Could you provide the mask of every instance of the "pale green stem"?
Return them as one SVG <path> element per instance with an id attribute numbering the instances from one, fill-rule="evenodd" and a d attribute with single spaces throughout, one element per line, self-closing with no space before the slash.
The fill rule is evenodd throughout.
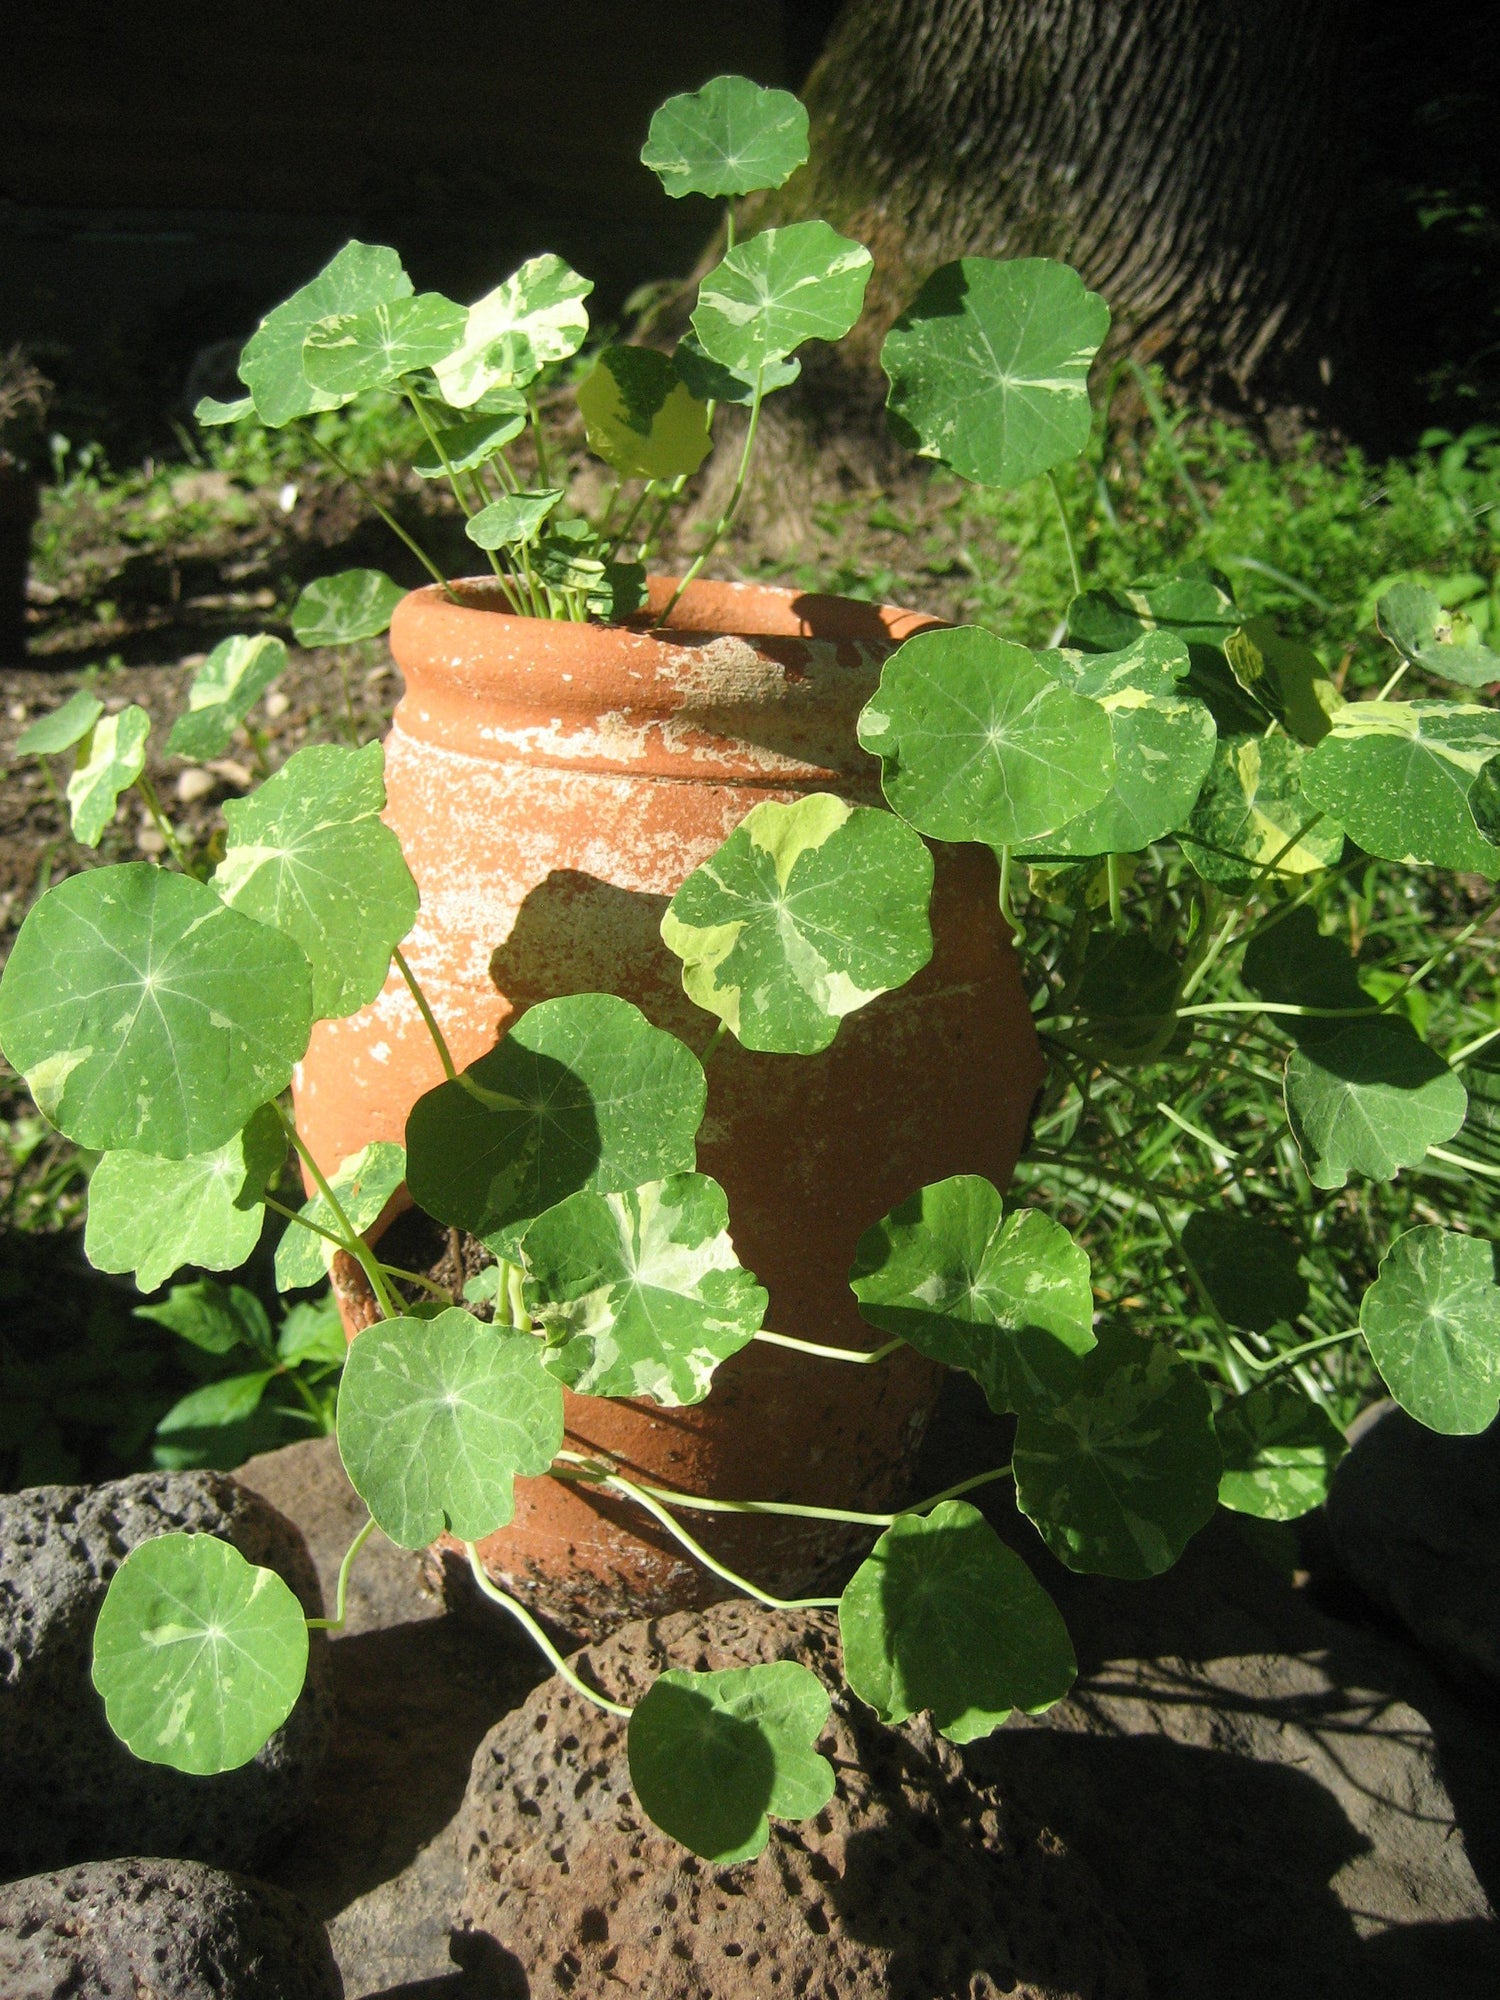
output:
<path id="1" fill-rule="evenodd" d="M 1228 1158 L 1237 1157 L 1236 1149 L 1213 1137 L 1191 1123 L 1163 1101 L 1157 1100 L 1154 1108 L 1186 1134 L 1205 1146 L 1213 1153 Z"/>
<path id="2" fill-rule="evenodd" d="M 344 1239 L 337 1231 L 328 1228 L 302 1213 L 287 1206 L 269 1195 L 262 1195 L 264 1206 L 340 1248 L 346 1247 Z"/>
<path id="3" fill-rule="evenodd" d="M 1000 913 L 1011 929 L 1013 946 L 1021 944 L 1024 939 L 1024 932 L 1013 910 L 1011 885 L 1013 856 L 1011 847 L 1007 844 L 1001 848 L 998 899 Z"/>
<path id="4" fill-rule="evenodd" d="M 1399 683 L 1408 671 L 1409 663 L 1403 659 L 1398 667 L 1381 688 L 1375 698 L 1378 702 L 1385 700 Z"/>
<path id="5" fill-rule="evenodd" d="M 590 1702 L 609 1713 L 628 1718 L 632 1712 L 630 1707 L 613 1701 L 587 1685 L 567 1663 L 540 1626 L 523 1605 L 493 1584 L 485 1573 L 473 1542 L 465 1542 L 464 1546 L 475 1582 L 486 1597 L 506 1609 L 524 1629 L 558 1675 Z"/>
<path id="6" fill-rule="evenodd" d="M 1117 929 L 1123 928 L 1121 867 L 1120 863 L 1121 857 L 1111 852 L 1106 859 L 1106 872 L 1108 903 L 1111 925 Z"/>
<path id="7" fill-rule="evenodd" d="M 612 542 L 608 560 L 615 560 L 627 542 L 634 523 L 653 492 L 656 482 L 647 480 L 632 503 Z M 605 529 L 601 526 L 600 533 L 602 538 Z"/>
<path id="8" fill-rule="evenodd" d="M 657 628 L 665 625 L 677 603 L 698 575 L 731 524 L 744 493 L 763 400 L 764 361 L 757 371 L 746 434 L 736 481 L 728 502 L 707 542 L 678 584 L 670 600 L 656 621 Z"/>
<path id="9" fill-rule="evenodd" d="M 326 459 L 340 475 L 352 483 L 373 510 L 421 563 L 433 579 L 454 602 L 458 600 L 448 580 L 426 552 L 375 497 L 365 481 L 349 467 L 335 450 L 318 439 L 312 430 L 298 421 L 295 427 L 318 454 Z"/>
<path id="10" fill-rule="evenodd" d="M 867 1365 L 881 1362 L 907 1344 L 900 1338 L 895 1338 L 873 1351 L 859 1351 L 811 1342 L 761 1329 L 753 1338 L 760 1341 L 818 1358 Z"/>
<path id="11" fill-rule="evenodd" d="M 1430 1155 L 1446 1163 L 1483 1177 L 1500 1180 L 1500 1168 L 1472 1159 L 1436 1145 L 1430 1145 L 1427 1150 Z"/>
<path id="12" fill-rule="evenodd" d="M 1500 1027 L 1496 1027 L 1475 1038 L 1462 1046 L 1447 1059 L 1449 1068 L 1455 1070 L 1463 1066 L 1472 1056 L 1500 1036 Z"/>
<path id="13" fill-rule="evenodd" d="M 345 1622 L 347 1587 L 353 1563 L 376 1524 L 372 1515 L 354 1538 L 342 1561 L 337 1578 L 335 1613 L 332 1618 L 307 1618 L 306 1623 L 309 1630 L 319 1629 L 331 1631 L 341 1630 Z"/>
<path id="14" fill-rule="evenodd" d="M 529 390 L 525 397 L 526 405 L 532 428 L 537 461 L 538 476 L 542 487 L 547 488 L 551 486 L 548 455 L 539 410 L 535 396 Z"/>
<path id="15" fill-rule="evenodd" d="M 186 854 L 164 814 L 153 786 L 143 771 L 133 783 L 139 792 L 155 825 L 163 837 L 173 858 L 184 873 L 191 873 Z"/>
<path id="16" fill-rule="evenodd" d="M 919 1515 L 944 1502 L 976 1488 L 1012 1476 L 1010 1464 L 975 1475 L 907 1507 L 880 1514 L 789 1502 L 728 1500 L 688 1494 L 643 1483 L 640 1489 L 665 1505 L 697 1511 L 751 1515 L 768 1515 L 827 1520 L 883 1529 L 905 1515 Z M 581 1469 L 577 1476 L 601 1482 L 615 1476 L 611 1468 L 580 1454 L 564 1450 L 557 1458 Z M 569 1477 L 554 1464 L 552 1476 Z"/>
<path id="17" fill-rule="evenodd" d="M 728 1034 L 728 1023 L 721 1020 L 713 1031 L 698 1058 L 700 1065 L 706 1067 Z"/>
<path id="18" fill-rule="evenodd" d="M 1083 595 L 1083 584 L 1075 547 L 1062 496 L 1053 471 L 1049 469 L 1046 476 L 1056 508 L 1065 544 L 1075 597 Z"/>
<path id="19" fill-rule="evenodd" d="M 749 1580 L 720 1562 L 671 1517 L 665 1506 L 660 1504 L 646 1491 L 618 1475 L 611 1475 L 601 1483 L 627 1497 L 651 1514 L 701 1565 L 744 1594 L 772 1608 L 783 1610 L 829 1608 L 838 1605 L 838 1598 L 814 1597 L 796 1600 L 784 1600 L 762 1590 Z"/>
<path id="20" fill-rule="evenodd" d="M 276 1107 L 285 1131 L 344 1234 L 343 1247 L 360 1263 L 383 1314 L 387 1319 L 401 1316 L 386 1284 L 382 1270 L 370 1247 L 355 1230 L 339 1199 L 300 1135 L 293 1120 L 279 1103 Z"/>
<path id="21" fill-rule="evenodd" d="M 521 1101 L 507 1094 L 489 1090 L 479 1084 L 465 1072 L 458 1071 L 440 1026 L 401 949 L 397 946 L 392 953 L 392 958 L 416 1005 L 437 1051 L 447 1081 L 454 1083 L 488 1109 L 525 1109 Z"/>
<path id="22" fill-rule="evenodd" d="M 1268 1374 L 1298 1362 L 1305 1357 L 1321 1350 L 1359 1337 L 1362 1329 L 1356 1327 L 1336 1334 L 1325 1336 L 1268 1358 L 1257 1357 L 1235 1336 L 1230 1336 L 1232 1346 L 1245 1364 L 1258 1374 Z"/>

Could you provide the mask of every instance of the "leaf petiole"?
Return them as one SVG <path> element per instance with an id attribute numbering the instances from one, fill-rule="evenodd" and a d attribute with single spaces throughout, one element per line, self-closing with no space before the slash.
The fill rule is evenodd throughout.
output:
<path id="1" fill-rule="evenodd" d="M 333 1617 L 307 1618 L 306 1623 L 309 1630 L 340 1631 L 345 1623 L 347 1587 L 353 1563 L 376 1524 L 371 1515 L 357 1534 L 343 1557 L 338 1574 L 335 1611 Z"/>
<path id="2" fill-rule="evenodd" d="M 761 1329 L 753 1337 L 758 1340 L 817 1358 L 867 1365 L 879 1363 L 907 1344 L 898 1337 L 872 1351 L 862 1351 L 811 1342 Z"/>
<path id="3" fill-rule="evenodd" d="M 633 1712 L 629 1706 L 615 1702 L 592 1688 L 570 1667 L 531 1614 L 515 1599 L 494 1585 L 485 1572 L 473 1542 L 464 1542 L 471 1572 L 478 1587 L 487 1598 L 506 1609 L 528 1634 L 556 1673 L 590 1702 L 609 1713 L 628 1718 Z"/>

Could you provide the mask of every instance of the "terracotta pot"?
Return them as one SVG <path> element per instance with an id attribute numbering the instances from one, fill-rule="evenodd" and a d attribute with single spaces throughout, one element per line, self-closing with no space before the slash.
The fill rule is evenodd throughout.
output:
<path id="1" fill-rule="evenodd" d="M 701 1049 L 716 1023 L 687 1000 L 658 928 L 668 897 L 756 803 L 822 789 L 878 804 L 878 767 L 855 743 L 854 722 L 893 643 L 929 622 L 914 613 L 748 585 L 696 582 L 665 632 L 516 619 L 484 584 L 464 585 L 461 605 L 430 587 L 397 608 L 390 643 L 407 685 L 387 743 L 388 814 L 421 889 L 422 913 L 406 951 L 461 1065 L 488 1049 L 511 1016 L 545 997 L 602 989 L 635 1001 L 652 1021 Z M 816 1058 L 752 1054 L 726 1039 L 712 1060 L 698 1163 L 726 1187 L 737 1254 L 770 1290 L 769 1328 L 827 1343 L 873 1345 L 846 1284 L 860 1232 L 923 1183 L 966 1171 L 1006 1184 L 1043 1069 L 1016 962 L 998 916 L 994 862 L 982 848 L 938 848 L 933 961 L 915 980 L 846 1019 L 831 1050 Z M 869 1370 L 818 1362 L 758 1343 L 721 1368 L 706 1403 L 685 1410 L 568 1396 L 571 1442 L 679 1491 L 881 1509 L 900 1503 L 936 1388 L 936 1370 L 911 1353 Z M 549 1479 L 518 1482 L 516 1523 L 483 1545 L 491 1573 L 577 1631 L 707 1601 L 724 1591 L 636 1513 Z M 349 1020 L 319 1026 L 295 1087 L 299 1125 L 327 1171 L 370 1139 L 402 1140 L 408 1108 L 442 1073 L 414 1008 L 395 975 L 377 1003 Z M 816 1522 L 699 1516 L 692 1525 L 725 1560 L 783 1596 L 809 1593 L 848 1555 L 848 1531 Z"/>

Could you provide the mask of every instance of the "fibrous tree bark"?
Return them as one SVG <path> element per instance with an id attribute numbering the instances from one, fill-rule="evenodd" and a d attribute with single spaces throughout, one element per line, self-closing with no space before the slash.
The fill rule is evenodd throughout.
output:
<path id="1" fill-rule="evenodd" d="M 1113 309 L 1113 349 L 1156 360 L 1198 388 L 1294 393 L 1328 380 L 1351 262 L 1353 13 L 1349 0 L 848 0 L 802 93 L 811 113 L 812 158 L 784 189 L 758 203 L 757 223 L 819 214 L 872 246 L 877 267 L 855 352 L 870 360 L 887 325 L 934 267 L 959 255 L 1052 255 L 1072 263 Z"/>

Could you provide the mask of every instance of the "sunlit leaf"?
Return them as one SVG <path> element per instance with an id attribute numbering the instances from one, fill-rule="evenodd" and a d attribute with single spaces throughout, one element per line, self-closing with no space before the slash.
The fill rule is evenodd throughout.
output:
<path id="1" fill-rule="evenodd" d="M 309 966 L 295 942 L 225 906 L 213 891 L 195 880 L 142 862 L 87 871 L 48 890 L 26 916 L 0 986 L 0 1044 L 49 1120 L 78 1144 L 102 1150 L 125 1148 L 181 1159 L 221 1147 L 286 1086 L 307 1045 L 311 1022 Z"/>
<path id="2" fill-rule="evenodd" d="M 335 1299 L 330 1291 L 320 1299 L 298 1302 L 289 1307 L 278 1333 L 276 1347 L 278 1359 L 289 1366 L 309 1363 L 342 1366 L 347 1356 L 348 1343 Z"/>
<path id="3" fill-rule="evenodd" d="M 1398 1236 L 1361 1304 L 1360 1325 L 1379 1372 L 1397 1402 L 1424 1426 L 1446 1434 L 1474 1434 L 1487 1430 L 1500 1411 L 1500 1284 L 1497 1280 L 1495 1246 L 1488 1240 L 1425 1224 Z"/>
<path id="4" fill-rule="evenodd" d="M 1067 265 L 1040 257 L 1001 261 L 973 256 L 939 267 L 886 335 L 880 361 L 890 381 L 888 404 L 893 431 L 922 456 L 939 460 L 967 479 L 991 487 L 1012 488 L 1080 453 L 1088 442 L 1092 419 L 1087 386 L 1089 369 L 1110 325 L 1108 306 Z"/>
<path id="5" fill-rule="evenodd" d="M 274 1571 L 251 1564 L 230 1545 L 209 1535 L 175 1532 L 141 1543 L 129 1553 L 111 1580 L 94 1632 L 92 1677 L 111 1727 L 138 1758 L 200 1776 L 235 1769 L 251 1760 L 291 1713 L 304 1684 L 308 1651 L 306 1616 L 292 1591 Z"/>
<path id="6" fill-rule="evenodd" d="M 1294 1049 L 1287 1062 L 1285 1085 L 1287 1114 L 1309 1178 L 1320 1189 L 1342 1188 L 1352 1173 L 1378 1182 L 1392 1179 L 1401 1168 L 1420 1165 L 1429 1147 L 1451 1139 L 1463 1123 L 1468 1101 L 1463 1085 L 1440 1056 L 1410 1031 L 1378 1018 L 1348 1023 L 1333 1037 Z"/>
<path id="7" fill-rule="evenodd" d="M 720 1184 L 702 1174 L 684 1173 L 618 1194 L 577 1193 L 532 1222 L 520 1244 L 526 1274 L 525 1307 L 547 1336 L 546 1367 L 579 1394 L 648 1398 L 668 1407 L 699 1402 L 709 1393 L 715 1368 L 752 1339 L 763 1321 L 768 1295 L 738 1263 L 729 1234 L 727 1201 Z"/>
<path id="8" fill-rule="evenodd" d="M 1277 1521 L 1297 1520 L 1324 1502 L 1335 1466 L 1348 1448 L 1345 1436 L 1325 1411 L 1290 1380 L 1280 1379 L 1260 1385 L 1221 1406 L 1214 1421 L 1225 1465 L 1219 1488 L 1219 1503 L 1234 1512 Z"/>
<path id="9" fill-rule="evenodd" d="M 66 792 L 74 837 L 84 846 L 95 847 L 114 817 L 120 794 L 134 784 L 144 768 L 151 717 L 144 708 L 133 704 L 117 714 L 105 716 L 94 727 L 88 754 L 69 778 Z"/>
<path id="10" fill-rule="evenodd" d="M 435 429 L 435 442 L 421 445 L 413 460 L 412 470 L 421 478 L 435 479 L 476 469 L 489 461 L 524 429 L 527 419 L 525 400 L 519 391 L 499 390 L 492 392 L 493 399 L 514 404 L 501 410 Z"/>
<path id="11" fill-rule="evenodd" d="M 1060 1561 L 1072 1569 L 1130 1579 L 1146 1578 L 1168 1569 L 1215 1510 L 1222 1467 L 1209 1394 L 1196 1370 L 1163 1344 L 1105 1327 L 1086 1356 L 1051 1355 L 1051 1383 L 1020 1414 L 1012 1453 L 1018 1502 Z"/>
<path id="12" fill-rule="evenodd" d="M 874 1708 L 883 1724 L 898 1725 L 920 1710 L 930 1711 L 935 1727 L 950 1741 L 965 1743 L 990 1734 L 1017 1709 L 1037 1714 L 1067 1694 L 1078 1668 L 1062 1615 L 1019 1556 L 1007 1548 L 974 1506 L 949 1500 L 924 1515 L 901 1515 L 881 1536 L 844 1591 L 838 1609 L 845 1675 L 854 1694 Z"/>
<path id="13" fill-rule="evenodd" d="M 1207 654 L 1221 654 L 1227 639 L 1244 624 L 1226 577 L 1211 568 L 1203 567 L 1146 576 L 1121 589 L 1094 589 L 1076 596 L 1067 607 L 1068 634 L 1077 644 L 1108 654 L 1131 646 L 1143 633 L 1158 632 L 1175 637 L 1186 646 L 1195 665 Z"/>
<path id="14" fill-rule="evenodd" d="M 218 644 L 195 676 L 190 689 L 188 710 L 175 723 L 167 746 L 171 754 L 200 759 L 222 756 L 229 749 L 235 731 L 288 664 L 284 642 L 265 634 L 231 636 Z"/>
<path id="15" fill-rule="evenodd" d="M 907 640 L 884 664 L 879 687 L 858 720 L 861 747 L 882 759 L 882 788 L 894 809 L 921 832 L 938 839 L 1016 845 L 1040 839 L 1105 800 L 1115 778 L 1111 719 L 1099 703 L 1060 685 L 1025 648 L 974 627 L 922 632 Z"/>
<path id="16" fill-rule="evenodd" d="M 668 480 L 695 472 L 712 446 L 705 403 L 699 400 L 680 377 L 671 359 L 653 348 L 614 345 L 603 350 L 589 375 L 576 391 L 589 449 L 623 477 Z"/>
<path id="17" fill-rule="evenodd" d="M 747 375 L 734 372 L 708 356 L 690 328 L 679 342 L 673 357 L 678 377 L 699 401 L 747 407 L 755 400 L 756 370 Z M 762 396 L 792 384 L 801 374 L 801 362 L 794 357 L 767 365 L 758 372 Z"/>
<path id="18" fill-rule="evenodd" d="M 137 1152 L 105 1152 L 90 1178 L 84 1252 L 96 1269 L 113 1273 L 134 1272 L 140 1291 L 153 1292 L 184 1265 L 219 1271 L 238 1268 L 256 1248 L 264 1221 L 263 1193 L 285 1160 L 286 1136 L 274 1106 L 261 1108 L 242 1131 L 217 1150 L 177 1161 Z"/>
<path id="19" fill-rule="evenodd" d="M 1377 615 L 1380 630 L 1402 657 L 1436 677 L 1464 687 L 1482 687 L 1500 680 L 1500 655 L 1483 644 L 1472 619 L 1460 608 L 1445 608 L 1433 591 L 1409 582 L 1397 584 L 1378 600 Z"/>
<path id="20" fill-rule="evenodd" d="M 996 1411 L 1015 1409 L 1024 1401 L 1034 1359 L 1055 1345 L 1076 1354 L 1094 1346 L 1089 1258 L 1063 1227 L 1036 1209 L 1018 1210 L 1002 1221 L 1002 1199 L 991 1183 L 979 1176 L 961 1174 L 922 1189 L 861 1235 L 849 1279 L 863 1319 L 934 1360 L 972 1373 Z"/>
<path id="21" fill-rule="evenodd" d="M 374 1224 L 406 1177 L 405 1149 L 391 1142 L 370 1142 L 343 1161 L 328 1181 L 355 1232 L 362 1233 Z M 275 1276 L 278 1290 L 285 1291 L 315 1284 L 325 1279 L 337 1246 L 314 1230 L 289 1222 L 275 1252 Z M 338 1231 L 339 1223 L 331 1206 L 320 1192 L 303 1204 L 300 1214 L 325 1230 Z"/>
<path id="22" fill-rule="evenodd" d="M 156 1427 L 156 1437 L 168 1440 L 175 1434 L 194 1433 L 242 1424 L 255 1413 L 261 1404 L 265 1389 L 278 1373 L 273 1367 L 233 1376 L 207 1384 L 183 1397 L 169 1410 Z"/>
<path id="23" fill-rule="evenodd" d="M 498 1254 L 514 1257 L 514 1246 L 532 1219 L 575 1192 L 617 1193 L 696 1168 L 694 1137 L 703 1116 L 706 1088 L 702 1067 L 682 1042 L 651 1025 L 634 1005 L 609 995 L 587 994 L 541 1002 L 514 1021 L 497 1048 L 470 1066 L 467 1077 L 499 1102 L 479 1102 L 458 1083 L 444 1083 L 418 1100 L 407 1121 L 408 1183 L 416 1203 L 436 1219 L 489 1240 Z"/>
<path id="24" fill-rule="evenodd" d="M 133 1317 L 159 1324 L 206 1353 L 225 1355 L 242 1345 L 261 1355 L 270 1355 L 273 1344 L 268 1316 L 258 1297 L 244 1286 L 221 1284 L 210 1278 L 173 1286 L 164 1302 L 135 1307 Z"/>
<path id="25" fill-rule="evenodd" d="M 683 988 L 697 1004 L 718 1016 L 748 1049 L 813 1054 L 832 1043 L 842 1018 L 911 978 L 930 959 L 932 943 L 928 917 L 933 862 L 921 839 L 892 815 L 819 793 L 787 805 L 769 801 L 754 808 L 710 859 L 693 872 L 675 894 L 661 923 L 663 940 L 683 962 Z"/>
<path id="26" fill-rule="evenodd" d="M 481 548 L 490 549 L 527 543 L 533 540 L 543 522 L 563 497 L 561 488 L 505 494 L 466 520 L 465 531 L 469 539 Z"/>
<path id="27" fill-rule="evenodd" d="M 548 363 L 570 357 L 583 343 L 590 320 L 583 302 L 594 286 L 550 252 L 525 262 L 515 273 L 469 308 L 461 345 L 433 368 L 440 392 L 450 406 L 467 410 L 493 391 L 525 389 Z"/>
<path id="28" fill-rule="evenodd" d="M 1342 706 L 1341 698 L 1311 646 L 1282 637 L 1271 618 L 1251 618 L 1224 640 L 1224 653 L 1237 682 L 1301 743 L 1314 746 L 1329 730 L 1333 714 Z"/>
<path id="29" fill-rule="evenodd" d="M 1364 701 L 1347 704 L 1336 716 L 1331 731 L 1305 761 L 1302 784 L 1308 801 L 1335 818 L 1366 852 L 1388 860 L 1416 862 L 1500 879 L 1500 848 L 1483 837 L 1470 810 L 1469 797 L 1485 765 L 1500 752 L 1500 711 L 1478 705 L 1435 702 Z"/>
<path id="30" fill-rule="evenodd" d="M 60 706 L 34 720 L 16 741 L 16 755 L 51 755 L 70 748 L 87 736 L 103 713 L 103 704 L 91 690 L 81 688 Z"/>
<path id="31" fill-rule="evenodd" d="M 1182 1246 L 1224 1319 L 1234 1326 L 1264 1333 L 1280 1322 L 1293 1322 L 1306 1308 L 1310 1291 L 1300 1272 L 1301 1245 L 1284 1231 L 1230 1210 L 1198 1209 L 1191 1214 L 1181 1232 Z"/>
<path id="32" fill-rule="evenodd" d="M 292 630 L 299 644 L 307 648 L 342 645 L 378 636 L 388 629 L 394 609 L 406 592 L 379 570 L 356 568 L 310 582 L 301 592 L 291 614 Z"/>
<path id="33" fill-rule="evenodd" d="M 1109 719 L 1114 762 L 1113 786 L 1103 802 L 1049 834 L 1037 850 L 1048 858 L 1137 852 L 1186 823 L 1213 763 L 1216 740 L 1214 718 L 1202 702 L 1191 698 L 1150 696 L 1131 686 L 1097 697 Z"/>
<path id="34" fill-rule="evenodd" d="M 1344 830 L 1305 790 L 1310 754 L 1283 733 L 1267 736 L 1238 736 L 1220 739 L 1204 786 L 1180 837 L 1182 846 L 1197 873 L 1208 881 L 1242 889 L 1254 882 L 1310 873 L 1336 864 L 1343 853 Z"/>
<path id="35" fill-rule="evenodd" d="M 252 413 L 255 407 L 253 397 L 247 396 L 230 401 L 226 401 L 210 396 L 200 397 L 194 408 L 193 415 L 196 422 L 206 428 L 223 426 L 238 422 Z"/>
<path id="36" fill-rule="evenodd" d="M 318 389 L 307 379 L 303 367 L 304 341 L 315 324 L 333 315 L 353 315 L 411 296 L 413 288 L 394 249 L 349 241 L 313 280 L 268 314 L 244 350 L 239 363 L 240 378 L 251 391 L 257 416 L 272 429 L 318 411 L 340 407 L 349 396 Z"/>
<path id="37" fill-rule="evenodd" d="M 715 198 L 732 197 L 781 186 L 808 157 L 808 115 L 800 101 L 788 91 L 762 88 L 740 75 L 716 76 L 696 92 L 672 96 L 655 112 L 640 158 L 659 178 L 667 194 L 677 198 L 693 192 Z"/>
<path id="38" fill-rule="evenodd" d="M 367 390 L 396 384 L 403 376 L 446 359 L 464 341 L 468 312 L 436 292 L 382 302 L 360 312 L 336 314 L 318 321 L 306 332 L 302 360 L 304 374 L 315 390 L 343 399 Z"/>
<path id="39" fill-rule="evenodd" d="M 860 313 L 873 262 L 869 250 L 819 221 L 806 221 L 766 230 L 733 248 L 701 284 L 691 323 L 705 354 L 734 373 L 753 379 L 759 370 L 781 362 L 808 338 L 837 342 L 852 328 Z"/>
<path id="40" fill-rule="evenodd" d="M 1117 650 L 1102 653 L 1067 649 L 1047 650 L 1036 655 L 1037 662 L 1063 684 L 1077 693 L 1098 700 L 1130 691 L 1154 698 L 1170 698 L 1180 694 L 1179 684 L 1190 672 L 1190 656 L 1185 642 L 1174 633 L 1149 628 L 1140 630 Z"/>
<path id="41" fill-rule="evenodd" d="M 827 1723 L 831 1703 L 822 1682 L 807 1668 L 790 1660 L 711 1672 L 674 1669 L 659 1675 L 632 1713 L 627 1741 L 631 1782 L 638 1803 L 657 1826 L 696 1854 L 722 1867 L 752 1859 L 764 1849 L 769 1835 L 768 1817 L 802 1820 L 822 1810 L 834 1795 L 834 1769 L 813 1747 Z"/>
<path id="42" fill-rule="evenodd" d="M 382 745 L 374 742 L 358 749 L 316 743 L 297 752 L 249 798 L 225 803 L 226 851 L 211 884 L 229 905 L 294 939 L 312 967 L 312 1003 L 315 1018 L 339 1018 L 376 999 L 389 971 L 392 950 L 410 932 L 418 911 L 419 895 L 396 836 L 379 818 L 385 804 Z"/>
<path id="43" fill-rule="evenodd" d="M 541 1345 L 530 1335 L 481 1323 L 459 1307 L 429 1317 L 378 1321 L 351 1344 L 339 1386 L 337 1430 L 340 1455 L 353 1485 L 385 1533 L 400 1546 L 420 1549 L 446 1530 L 462 1540 L 477 1540 L 510 1522 L 514 1509 L 513 1477 L 543 1474 L 563 1442 L 562 1387 L 540 1364 Z"/>

